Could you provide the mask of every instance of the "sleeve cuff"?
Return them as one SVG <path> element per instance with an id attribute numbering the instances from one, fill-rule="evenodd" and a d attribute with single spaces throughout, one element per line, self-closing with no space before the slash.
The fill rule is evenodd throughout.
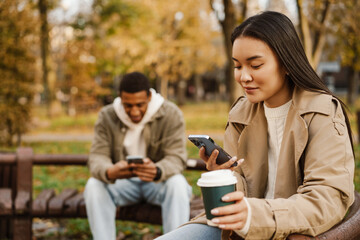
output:
<path id="1" fill-rule="evenodd" d="M 250 227 L 252 211 L 251 212 L 251 207 L 246 197 L 244 197 L 244 199 L 248 209 L 248 212 L 246 222 L 244 227 L 240 230 L 236 231 L 241 237 L 245 238 L 245 236 L 246 236 L 248 232 Z"/>

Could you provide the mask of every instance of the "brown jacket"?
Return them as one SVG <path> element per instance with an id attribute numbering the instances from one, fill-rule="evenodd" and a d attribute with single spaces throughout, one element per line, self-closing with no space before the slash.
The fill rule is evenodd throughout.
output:
<path id="1" fill-rule="evenodd" d="M 166 100 L 158 111 L 145 126 L 143 131 L 147 149 L 147 156 L 163 171 L 159 181 L 163 181 L 176 174 L 180 173 L 185 169 L 187 154 L 186 149 L 185 124 L 181 110 L 174 104 Z M 105 182 L 110 183 L 105 174 L 107 168 L 111 167 L 115 163 L 121 160 L 125 160 L 127 154 L 123 145 L 125 134 L 128 128 L 117 116 L 115 112 L 112 104 L 104 107 L 100 112 L 98 119 L 95 125 L 95 133 L 93 142 L 90 151 L 89 160 L 88 165 L 92 176 Z"/>
<path id="2" fill-rule="evenodd" d="M 242 165 L 235 170 L 238 176 L 238 190 L 245 192 L 252 210 L 251 224 L 246 239 L 285 239 L 290 233 L 299 233 L 314 236 L 326 231 L 342 219 L 353 202 L 354 198 L 354 186 L 353 182 L 354 170 L 354 159 L 343 113 L 339 102 L 329 95 L 305 91 L 295 88 L 293 94 L 292 103 L 287 116 L 279 158 L 275 189 L 275 199 L 263 199 L 267 185 L 268 167 L 267 123 L 264 113 L 263 104 L 251 104 L 245 97 L 241 97 L 229 113 L 229 119 L 225 135 L 224 149 L 230 154 L 245 159 Z M 230 231 L 223 231 L 223 239 L 227 239 Z"/>

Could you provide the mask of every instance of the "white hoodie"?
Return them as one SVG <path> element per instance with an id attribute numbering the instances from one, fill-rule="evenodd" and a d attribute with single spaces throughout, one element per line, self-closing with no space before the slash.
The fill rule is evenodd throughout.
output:
<path id="1" fill-rule="evenodd" d="M 150 121 L 152 117 L 160 108 L 164 102 L 164 98 L 153 89 L 150 89 L 151 95 L 152 96 L 145 113 L 141 121 L 137 123 L 132 122 L 130 118 L 125 111 L 124 107 L 121 103 L 121 98 L 119 97 L 115 98 L 113 104 L 116 114 L 123 123 L 129 128 L 125 135 L 124 142 L 124 146 L 126 150 L 129 155 L 134 155 L 146 157 L 146 148 L 145 141 L 142 135 L 145 124 Z"/>

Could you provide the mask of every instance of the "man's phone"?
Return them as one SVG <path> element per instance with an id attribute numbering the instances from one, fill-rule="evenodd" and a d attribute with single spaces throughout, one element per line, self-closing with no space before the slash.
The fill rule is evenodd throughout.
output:
<path id="1" fill-rule="evenodd" d="M 142 164 L 143 162 L 143 157 L 141 156 L 128 156 L 127 155 L 126 160 L 129 164 L 131 163 L 135 163 Z"/>
<path id="2" fill-rule="evenodd" d="M 220 165 L 226 162 L 232 158 L 229 154 L 218 145 L 216 144 L 212 138 L 207 135 L 189 135 L 188 138 L 192 143 L 200 149 L 203 145 L 205 148 L 205 154 L 209 157 L 216 148 L 219 152 L 216 161 L 217 164 Z M 232 167 L 237 166 L 237 162 L 235 162 L 232 166 Z"/>

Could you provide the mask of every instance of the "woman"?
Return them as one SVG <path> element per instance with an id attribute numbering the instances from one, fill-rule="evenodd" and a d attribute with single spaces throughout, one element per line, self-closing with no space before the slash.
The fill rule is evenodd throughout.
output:
<path id="1" fill-rule="evenodd" d="M 222 201 L 235 201 L 235 204 L 213 209 L 211 214 L 219 216 L 212 220 L 218 227 L 207 226 L 204 215 L 199 216 L 187 224 L 159 238 L 160 239 L 225 239 L 241 237 L 248 239 L 284 239 L 292 233 L 298 233 L 315 236 L 328 230 L 342 219 L 354 200 L 353 176 L 354 172 L 354 158 L 350 125 L 342 102 L 331 93 L 312 68 L 308 61 L 294 27 L 290 20 L 283 14 L 269 11 L 249 18 L 233 30 L 232 38 L 233 49 L 232 56 L 235 67 L 235 79 L 244 89 L 247 97 L 240 97 L 230 111 L 225 133 L 224 148 L 230 154 L 237 157 L 220 166 L 214 162 L 218 153 L 216 149 L 209 158 L 205 156 L 204 149 L 200 149 L 200 156 L 207 164 L 209 170 L 229 168 L 237 158 L 245 158 L 243 162 L 233 169 L 238 178 L 237 191 L 224 196 Z"/>

